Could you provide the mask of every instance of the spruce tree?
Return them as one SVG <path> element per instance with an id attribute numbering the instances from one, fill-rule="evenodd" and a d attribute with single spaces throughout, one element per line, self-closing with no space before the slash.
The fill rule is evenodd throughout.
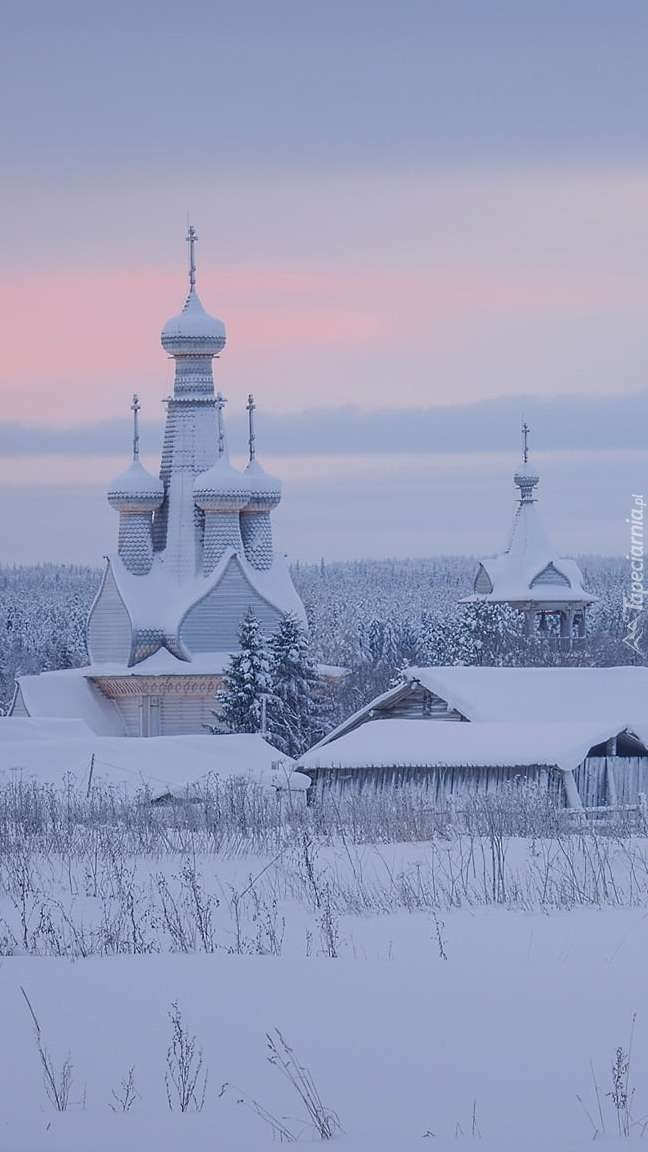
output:
<path id="1" fill-rule="evenodd" d="M 269 724 L 272 742 L 286 754 L 297 758 L 323 735 L 327 726 L 327 708 L 321 679 L 311 656 L 308 635 L 297 617 L 287 613 L 270 641 L 272 684 L 272 698 L 269 707 Z"/>
<path id="2" fill-rule="evenodd" d="M 257 733 L 261 731 L 263 715 L 263 701 L 271 699 L 272 685 L 268 647 L 254 611 L 251 607 L 242 621 L 239 634 L 240 650 L 231 657 L 222 688 L 218 695 L 220 726 L 233 733 Z"/>

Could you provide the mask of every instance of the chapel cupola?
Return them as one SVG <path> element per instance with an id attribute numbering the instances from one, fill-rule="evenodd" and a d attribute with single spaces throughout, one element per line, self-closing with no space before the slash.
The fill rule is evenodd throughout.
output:
<path id="1" fill-rule="evenodd" d="M 160 479 L 147 471 L 141 463 L 139 456 L 139 419 L 140 406 L 138 395 L 134 394 L 131 408 L 133 415 L 133 453 L 131 465 L 111 483 L 107 496 L 109 504 L 119 512 L 119 526 L 118 553 L 127 569 L 136 576 L 150 572 L 153 558 L 152 535 L 152 514 L 161 506 L 164 496 L 164 488 Z"/>

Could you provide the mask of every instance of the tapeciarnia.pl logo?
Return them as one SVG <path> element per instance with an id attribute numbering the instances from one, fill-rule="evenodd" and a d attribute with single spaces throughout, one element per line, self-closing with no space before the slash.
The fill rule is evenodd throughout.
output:
<path id="1" fill-rule="evenodd" d="M 630 563 L 630 594 L 624 594 L 623 605 L 623 616 L 627 630 L 623 642 L 639 655 L 643 655 L 641 644 L 643 633 L 643 624 L 642 617 L 648 590 L 645 585 L 645 514 L 646 500 L 644 494 L 632 494 L 633 504 L 629 517 L 625 520 L 630 526 L 630 540 L 629 553 L 626 557 Z"/>

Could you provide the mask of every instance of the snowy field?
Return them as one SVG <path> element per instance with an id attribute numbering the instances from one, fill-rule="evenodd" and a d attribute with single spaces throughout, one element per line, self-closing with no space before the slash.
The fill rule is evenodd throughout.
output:
<path id="1" fill-rule="evenodd" d="M 339 810 L 280 809 L 266 791 L 232 784 L 188 807 L 161 807 L 96 792 L 92 797 L 16 787 L 0 792 L 0 1005 L 2 1018 L 0 1148 L 16 1152 L 161 1148 L 264 1150 L 280 1142 L 319 1143 L 321 1128 L 341 1150 L 375 1152 L 479 1143 L 485 1149 L 572 1149 L 599 1140 L 625 1146 L 640 1142 L 648 1106 L 648 1008 L 645 995 L 648 946 L 648 834 L 641 812 L 615 823 L 576 826 L 530 790 L 463 812 L 430 813 L 411 796 Z M 321 1102 L 310 1115 L 296 1088 L 299 1064 L 308 1069 Z"/>

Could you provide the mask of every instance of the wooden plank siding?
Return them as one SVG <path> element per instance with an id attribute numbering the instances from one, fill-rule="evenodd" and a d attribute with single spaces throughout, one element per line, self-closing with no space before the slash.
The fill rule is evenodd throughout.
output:
<path id="1" fill-rule="evenodd" d="M 496 794 L 505 786 L 521 779 L 535 783 L 549 790 L 559 804 L 564 805 L 565 799 L 561 772 L 541 766 L 509 767 L 460 767 L 438 768 L 414 766 L 408 767 L 378 768 L 368 767 L 351 769 L 335 768 L 310 769 L 307 774 L 313 779 L 314 800 L 318 796 L 340 798 L 351 791 L 360 794 L 406 787 L 420 790 L 432 805 L 442 805 L 450 797 Z"/>
<path id="2" fill-rule="evenodd" d="M 648 757 L 634 756 L 603 756 L 601 757 L 588 757 L 576 770 L 574 774 L 582 803 L 586 807 L 594 807 L 606 805 L 636 805 L 641 794 L 648 796 Z M 610 775 L 612 782 L 610 787 Z"/>

